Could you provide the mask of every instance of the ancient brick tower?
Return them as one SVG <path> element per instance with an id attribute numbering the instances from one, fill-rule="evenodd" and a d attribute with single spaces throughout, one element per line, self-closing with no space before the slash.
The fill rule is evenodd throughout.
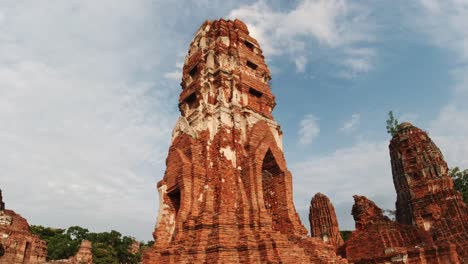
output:
<path id="1" fill-rule="evenodd" d="M 316 238 L 309 238 L 295 210 L 292 199 L 292 177 L 286 166 L 282 150 L 282 131 L 271 115 L 276 102 L 268 84 L 270 74 L 256 40 L 251 37 L 245 24 L 238 20 L 228 21 L 208 21 L 203 24 L 192 41 L 183 69 L 179 107 L 181 115 L 173 132 L 172 142 L 166 162 L 167 168 L 164 177 L 157 185 L 160 196 L 160 210 L 154 234 L 155 244 L 144 256 L 144 263 L 347 263 L 335 255 L 333 247 Z"/>
<path id="2" fill-rule="evenodd" d="M 459 193 L 454 190 L 453 182 L 448 174 L 448 167 L 441 152 L 425 132 L 409 123 L 402 123 L 399 127 L 397 132 L 390 142 L 390 152 L 394 184 L 397 193 L 396 212 L 397 223 L 414 225 L 429 232 L 436 241 L 446 241 L 455 244 L 462 260 L 468 262 L 468 209 L 463 202 Z"/>
<path id="3" fill-rule="evenodd" d="M 338 223 L 335 211 L 333 206 L 328 197 L 321 193 L 318 193 L 312 198 L 310 207 L 309 218 L 311 232 L 311 236 L 321 238 L 325 242 L 337 247 L 341 246 L 343 244 L 343 240 L 340 234 Z"/>

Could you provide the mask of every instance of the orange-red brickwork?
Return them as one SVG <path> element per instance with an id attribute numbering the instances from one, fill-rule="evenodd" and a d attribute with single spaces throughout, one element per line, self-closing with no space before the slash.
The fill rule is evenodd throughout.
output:
<path id="1" fill-rule="evenodd" d="M 25 264 L 37 264 L 45 262 L 47 254 L 46 242 L 42 240 L 37 236 L 32 234 L 28 222 L 24 218 L 14 212 L 14 211 L 5 209 L 0 192 L 0 202 L 2 205 L 0 212 L 0 264 L 14 264 L 18 263 Z"/>
<path id="2" fill-rule="evenodd" d="M 448 173 L 448 167 L 440 150 L 429 137 L 427 133 L 409 123 L 402 123 L 399 127 L 397 132 L 390 142 L 390 152 L 394 184 L 397 193 L 396 212 L 397 222 L 416 226 L 429 232 L 435 241 L 448 242 L 455 244 L 462 261 L 468 263 L 468 209 L 462 200 L 460 193 L 454 190 L 453 182 Z"/>
<path id="3" fill-rule="evenodd" d="M 440 263 L 447 264 L 456 264 L 460 263 L 454 244 L 443 242 L 434 242 L 430 234 L 424 230 L 415 226 L 400 224 L 390 220 L 388 217 L 384 216 L 382 210 L 364 196 L 354 196 L 355 203 L 352 209 L 352 214 L 356 223 L 356 229 L 345 243 L 339 250 L 340 254 L 351 262 L 357 264 L 380 263 L 419 263 L 436 264 Z"/>
<path id="4" fill-rule="evenodd" d="M 330 244 L 337 248 L 343 244 L 343 240 L 340 234 L 337 217 L 333 206 L 328 197 L 321 193 L 317 193 L 311 200 L 309 215 L 309 219 L 311 232 L 311 236 L 321 238 L 325 242 Z"/>
<path id="5" fill-rule="evenodd" d="M 190 46 L 183 69 L 179 107 L 181 115 L 173 131 L 172 142 L 166 161 L 167 168 L 164 177 L 157 185 L 160 196 L 159 215 L 154 233 L 155 245 L 143 255 L 143 263 L 346 263 L 347 261 L 336 255 L 334 247 L 317 238 L 309 237 L 294 207 L 292 196 L 292 176 L 287 168 L 282 149 L 282 132 L 272 116 L 275 99 L 269 87 L 270 74 L 257 41 L 251 37 L 245 24 L 238 20 L 230 21 L 222 20 L 206 21 L 197 32 Z"/>

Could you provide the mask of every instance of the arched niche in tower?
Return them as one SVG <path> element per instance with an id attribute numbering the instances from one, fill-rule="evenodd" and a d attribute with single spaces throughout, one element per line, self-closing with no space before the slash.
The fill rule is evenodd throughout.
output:
<path id="1" fill-rule="evenodd" d="M 265 208 L 269 212 L 273 222 L 273 229 L 280 231 L 288 227 L 288 211 L 285 181 L 285 173 L 280 168 L 270 148 L 266 153 L 262 163 L 262 181 L 263 197 Z"/>

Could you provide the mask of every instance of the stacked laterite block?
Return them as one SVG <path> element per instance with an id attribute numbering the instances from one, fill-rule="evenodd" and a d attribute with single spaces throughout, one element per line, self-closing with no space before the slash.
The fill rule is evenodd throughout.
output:
<path id="1" fill-rule="evenodd" d="M 47 254 L 46 242 L 40 239 L 38 236 L 31 234 L 29 225 L 25 219 L 11 210 L 6 210 L 2 198 L 0 189 L 0 264 L 36 264 L 45 262 Z"/>
<path id="2" fill-rule="evenodd" d="M 334 207 L 333 206 L 328 197 L 321 193 L 317 193 L 311 200 L 310 208 L 309 217 L 311 232 L 311 236 L 321 238 L 325 242 L 330 244 L 337 248 L 343 244 L 343 240 L 340 234 L 338 223 Z"/>
<path id="3" fill-rule="evenodd" d="M 269 86 L 270 74 L 257 41 L 251 37 L 245 24 L 238 20 L 229 21 L 221 20 L 204 22 L 194 37 L 183 67 L 182 90 L 179 100 L 180 117 L 173 132 L 172 141 L 166 162 L 167 167 L 164 177 L 157 185 L 160 196 L 159 215 L 154 233 L 155 245 L 143 255 L 143 263 L 348 263 L 335 254 L 333 246 L 325 243 L 320 239 L 308 237 L 293 205 L 291 172 L 287 169 L 282 149 L 282 131 L 271 115 L 276 102 Z"/>
<path id="4" fill-rule="evenodd" d="M 435 241 L 454 243 L 463 263 L 468 263 L 468 209 L 462 200 L 461 195 L 454 188 L 452 179 L 448 174 L 448 167 L 440 150 L 429 137 L 427 133 L 409 123 L 404 123 L 399 126 L 398 131 L 391 141 L 390 150 L 393 178 L 397 193 L 396 212 L 396 218 L 398 223 L 413 225 L 429 232 Z"/>
<path id="5" fill-rule="evenodd" d="M 356 229 L 351 235 L 349 239 L 339 250 L 340 254 L 351 262 L 357 264 L 380 263 L 433 263 L 456 264 L 460 263 L 458 257 L 454 244 L 433 241 L 429 233 L 422 229 L 414 226 L 402 224 L 392 221 L 388 217 L 384 216 L 382 210 L 364 196 L 354 196 L 355 203 L 352 209 L 352 214 L 356 223 Z"/>

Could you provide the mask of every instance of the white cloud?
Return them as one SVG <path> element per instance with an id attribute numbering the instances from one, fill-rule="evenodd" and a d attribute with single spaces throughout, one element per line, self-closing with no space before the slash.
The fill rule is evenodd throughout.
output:
<path id="1" fill-rule="evenodd" d="M 315 138 L 319 136 L 320 132 L 320 128 L 318 123 L 318 119 L 312 114 L 307 114 L 300 122 L 300 127 L 298 133 L 299 139 L 299 143 L 302 145 L 308 145 L 312 143 Z"/>
<path id="2" fill-rule="evenodd" d="M 453 167 L 458 166 L 462 168 L 468 168 L 468 144 L 468 136 L 466 132 L 468 129 L 468 109 L 461 109 L 455 106 L 447 106 L 441 110 L 438 116 L 431 122 L 428 130 L 431 137 L 440 148 L 445 157 L 449 167 Z"/>
<path id="3" fill-rule="evenodd" d="M 181 80 L 182 76 L 182 71 L 180 70 L 175 70 L 171 72 L 168 72 L 164 73 L 164 77 L 170 80 L 177 81 L 177 80 Z"/>
<path id="4" fill-rule="evenodd" d="M 360 114 L 354 113 L 353 113 L 350 119 L 344 123 L 342 127 L 341 126 L 340 131 L 346 132 L 350 132 L 355 130 L 359 124 L 360 122 Z"/>
<path id="5" fill-rule="evenodd" d="M 422 14 L 417 18 L 413 18 L 414 22 L 420 30 L 428 36 L 432 44 L 433 44 L 452 53 L 453 67 L 451 71 L 454 82 L 451 91 L 451 97 L 447 105 L 442 108 L 437 116 L 430 122 L 428 131 L 434 140 L 439 146 L 446 157 L 449 167 L 458 166 L 468 168 L 468 161 L 464 158 L 468 156 L 468 137 L 466 134 L 468 127 L 468 107 L 466 103 L 468 99 L 468 34 L 466 27 L 468 24 L 468 5 L 467 1 L 454 0 L 443 1 L 437 0 L 420 0 L 418 8 Z"/>
<path id="6" fill-rule="evenodd" d="M 339 149 L 330 154 L 318 155 L 309 157 L 302 162 L 296 162 L 291 165 L 291 169 L 293 176 L 295 204 L 303 220 L 307 219 L 308 208 L 310 200 L 315 193 L 320 192 L 327 194 L 336 208 L 337 214 L 341 229 L 354 229 L 354 221 L 350 214 L 353 201 L 352 196 L 356 194 L 364 195 L 374 201 L 381 207 L 385 209 L 390 209 L 394 208 L 395 196 L 392 179 L 390 163 L 390 158 L 388 152 L 388 142 L 367 142 L 363 141 L 358 143 L 351 147 Z"/>
<path id="7" fill-rule="evenodd" d="M 0 116 L 0 142 L 1 146 L 0 180 L 7 206 L 22 214 L 33 224 L 62 227 L 77 225 L 100 231 L 115 229 L 127 235 L 134 235 L 140 239 L 150 239 L 155 220 L 157 199 L 154 184 L 162 172 L 176 105 L 173 90 L 162 89 L 157 76 L 159 61 L 163 56 L 158 45 L 157 30 L 146 25 L 157 24 L 150 12 L 152 5 L 145 1 L 81 1 L 45 2 L 29 1 L 3 2 L 0 14 Z"/>
<path id="8" fill-rule="evenodd" d="M 307 50 L 311 47 L 310 40 L 314 40 L 322 47 L 331 49 L 340 55 L 336 62 L 345 68 L 344 73 L 350 75 L 369 71 L 372 66 L 372 56 L 368 55 L 374 51 L 369 48 L 363 48 L 361 44 L 368 44 L 373 42 L 373 24 L 369 19 L 369 13 L 366 7 L 344 0 L 301 0 L 292 10 L 274 10 L 264 1 L 258 1 L 252 4 L 242 6 L 230 12 L 229 18 L 239 18 L 248 24 L 251 35 L 257 39 L 267 56 L 287 54 L 292 56 L 299 73 L 307 64 L 296 62 L 308 55 Z"/>
<path id="9" fill-rule="evenodd" d="M 305 71 L 305 70 L 307 62 L 307 58 L 303 56 L 299 56 L 294 60 L 296 67 L 296 71 L 300 73 L 306 72 Z"/>

